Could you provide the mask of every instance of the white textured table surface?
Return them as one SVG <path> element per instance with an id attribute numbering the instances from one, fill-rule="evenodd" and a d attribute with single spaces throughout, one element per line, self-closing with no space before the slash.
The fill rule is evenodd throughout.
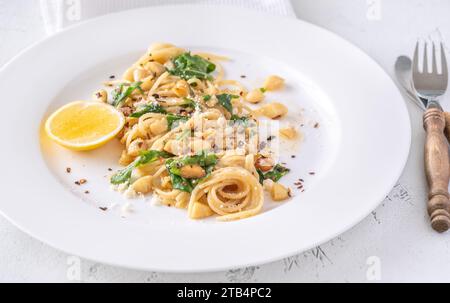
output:
<path id="1" fill-rule="evenodd" d="M 399 182 L 375 212 L 349 231 L 339 237 L 308 252 L 272 263 L 259 266 L 206 274 L 171 274 L 126 270 L 84 260 L 80 262 L 81 281 L 90 282 L 275 282 L 368 282 L 380 280 L 384 282 L 403 281 L 450 281 L 450 234 L 439 235 L 431 230 L 426 212 L 426 187 L 422 165 L 424 133 L 421 124 L 421 112 L 406 99 L 411 116 L 413 133 L 411 153 L 407 165 Z M 299 18 L 327 28 L 354 43 L 368 53 L 392 76 L 395 59 L 400 54 L 411 54 L 417 37 L 425 37 L 439 29 L 445 40 L 450 41 L 450 0 L 292 0 Z M 74 259 L 28 236 L 0 216 L 0 282 L 69 282 Z M 45 33 L 40 15 L 39 0 L 0 0 L 0 66 L 23 48 L 45 37 Z M 444 102 L 449 110 L 448 96 Z"/>

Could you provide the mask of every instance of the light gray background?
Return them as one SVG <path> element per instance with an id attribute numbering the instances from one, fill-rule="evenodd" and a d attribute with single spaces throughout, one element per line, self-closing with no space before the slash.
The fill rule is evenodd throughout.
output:
<path id="1" fill-rule="evenodd" d="M 426 213 L 426 187 L 422 164 L 424 136 L 421 124 L 421 112 L 405 98 L 411 115 L 413 134 L 411 151 L 408 163 L 399 182 L 377 210 L 359 224 L 339 237 L 308 252 L 272 263 L 259 266 L 206 274 L 169 274 L 126 270 L 80 259 L 81 281 L 91 282 L 277 282 L 372 282 L 379 276 L 383 282 L 430 281 L 450 281 L 450 234 L 439 235 L 431 230 Z M 373 0 L 292 0 L 299 18 L 324 27 L 342 36 L 361 48 L 371 56 L 393 77 L 393 65 L 397 56 L 401 54 L 411 55 L 416 39 L 430 35 L 436 36 L 438 28 L 444 39 L 450 42 L 450 0 L 379 0 L 381 5 L 381 19 L 373 20 L 370 10 Z M 0 216 L 0 282 L 69 282 L 77 263 L 66 255 L 28 236 Z M 45 33 L 40 14 L 39 0 L 0 0 L 0 66 L 6 62 L 23 48 L 45 37 Z M 9 103 L 15 100 L 1 100 Z M 385 146 L 392 149 L 396 146 Z"/>

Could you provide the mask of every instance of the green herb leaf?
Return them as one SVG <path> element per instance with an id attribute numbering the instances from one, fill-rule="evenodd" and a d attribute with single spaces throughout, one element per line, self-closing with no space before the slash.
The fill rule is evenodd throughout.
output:
<path id="1" fill-rule="evenodd" d="M 235 123 L 239 123 L 245 125 L 247 125 L 249 120 L 249 118 L 244 116 L 240 117 L 237 115 L 235 115 L 233 114 L 230 119 L 230 121 L 233 121 Z"/>
<path id="2" fill-rule="evenodd" d="M 210 95 L 205 95 L 203 98 L 204 101 L 208 101 L 211 100 L 212 96 Z"/>
<path id="3" fill-rule="evenodd" d="M 268 90 L 267 89 L 263 87 L 259 89 L 261 90 L 260 91 L 263 93 L 264 93 Z"/>
<path id="4" fill-rule="evenodd" d="M 186 80 L 193 78 L 197 78 L 203 80 L 212 78 L 209 74 L 213 72 L 216 68 L 215 64 L 208 61 L 197 55 L 192 55 L 189 53 L 185 53 L 180 55 L 173 60 L 174 68 L 168 71 L 173 75 L 178 76 Z"/>
<path id="5" fill-rule="evenodd" d="M 239 98 L 239 96 L 228 94 L 222 94 L 216 96 L 220 105 L 224 107 L 228 112 L 232 113 L 233 111 L 231 100 L 235 98 Z"/>
<path id="6" fill-rule="evenodd" d="M 263 184 L 264 180 L 266 179 L 263 172 L 259 169 L 256 169 L 257 172 L 259 176 L 259 180 L 260 184 Z"/>
<path id="7" fill-rule="evenodd" d="M 217 162 L 217 157 L 216 155 L 212 153 L 209 154 L 205 151 L 204 151 L 192 156 L 186 156 L 180 159 L 178 163 L 182 164 L 182 166 L 189 165 L 199 165 L 205 168 L 212 166 L 214 166 Z"/>
<path id="8" fill-rule="evenodd" d="M 281 178 L 290 172 L 290 169 L 287 168 L 279 164 L 277 164 L 272 170 L 266 173 L 264 173 L 258 169 L 257 171 L 260 178 L 260 183 L 262 184 L 264 180 L 269 179 L 270 179 L 275 182 L 279 181 Z"/>
<path id="9" fill-rule="evenodd" d="M 143 93 L 143 89 L 139 86 L 143 83 L 141 82 L 133 82 L 135 83 L 127 84 L 129 83 L 124 83 L 120 84 L 119 88 L 115 90 L 114 91 L 113 96 L 113 100 L 112 105 L 116 107 L 118 106 L 136 90 L 136 89 Z"/>
<path id="10" fill-rule="evenodd" d="M 130 115 L 130 117 L 137 118 L 138 118 L 148 113 L 157 113 L 166 114 L 167 112 L 161 105 L 152 103 L 144 106 L 140 108 L 134 113 Z"/>
<path id="11" fill-rule="evenodd" d="M 179 190 L 190 193 L 192 192 L 196 185 L 197 184 L 193 184 L 191 179 L 187 179 L 175 174 L 171 173 L 169 173 L 171 179 L 172 187 Z"/>
<path id="12" fill-rule="evenodd" d="M 216 154 L 208 154 L 204 151 L 203 151 L 197 155 L 191 156 L 186 156 L 182 158 L 178 159 L 170 159 L 166 161 L 166 167 L 170 175 L 173 188 L 190 193 L 195 187 L 198 183 L 204 179 L 211 173 L 218 161 Z M 195 178 L 185 178 L 181 177 L 181 168 L 187 165 L 199 165 L 204 169 L 207 174 L 205 177 L 197 179 Z"/>
<path id="13" fill-rule="evenodd" d="M 133 170 L 138 167 L 145 164 L 151 163 L 161 158 L 168 158 L 173 157 L 173 155 L 164 151 L 148 150 L 150 151 L 145 151 L 129 165 L 112 176 L 110 182 L 116 185 L 128 182 L 130 180 Z"/>
<path id="14" fill-rule="evenodd" d="M 185 104 L 182 104 L 181 107 L 185 108 L 189 108 L 196 109 L 197 105 L 197 103 L 193 100 L 188 98 L 184 98 Z"/>
<path id="15" fill-rule="evenodd" d="M 182 122 L 185 122 L 190 118 L 186 116 L 172 114 L 168 114 L 166 117 L 168 124 L 168 128 L 171 129 L 172 129 L 177 126 Z"/>
<path id="16" fill-rule="evenodd" d="M 116 185 L 120 184 L 125 183 L 130 180 L 132 172 L 135 167 L 134 162 L 130 164 L 125 168 L 119 171 L 111 177 L 110 181 L 111 183 Z"/>
<path id="17" fill-rule="evenodd" d="M 138 163 L 136 167 L 146 164 L 151 163 L 161 158 L 170 158 L 174 156 L 174 155 L 165 151 L 149 150 L 150 151 L 145 151 L 141 153 L 138 159 Z"/>

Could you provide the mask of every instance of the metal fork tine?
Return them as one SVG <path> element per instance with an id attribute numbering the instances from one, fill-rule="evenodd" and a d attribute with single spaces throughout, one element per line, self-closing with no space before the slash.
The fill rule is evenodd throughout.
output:
<path id="1" fill-rule="evenodd" d="M 423 66 L 422 73 L 428 73 L 428 55 L 427 57 L 428 49 L 428 43 L 425 43 L 423 59 Z"/>
<path id="2" fill-rule="evenodd" d="M 416 74 L 417 73 L 419 72 L 419 58 L 418 54 L 419 50 L 419 41 L 416 42 L 416 44 L 413 59 L 413 70 Z"/>
<path id="3" fill-rule="evenodd" d="M 445 77 L 448 73 L 447 64 L 445 53 L 444 47 L 442 42 L 440 42 L 441 58 L 441 65 L 442 73 Z"/>
<path id="4" fill-rule="evenodd" d="M 435 74 L 438 74 L 437 66 L 436 53 L 435 43 L 433 41 L 432 46 L 432 70 L 431 72 Z"/>
<path id="5" fill-rule="evenodd" d="M 437 68 L 437 55 L 436 53 L 438 45 L 431 40 L 429 41 L 424 41 L 424 54 L 421 54 L 420 57 L 423 57 L 422 70 L 418 69 L 419 62 L 419 42 L 417 42 L 414 54 L 412 77 L 414 87 L 419 97 L 424 99 L 427 108 L 434 106 L 438 108 L 441 108 L 437 99 L 445 93 L 448 85 L 448 72 L 443 43 L 441 43 L 440 48 L 441 52 L 442 74 L 439 74 Z M 430 73 L 428 70 L 428 59 L 429 59 L 433 69 Z M 428 58 L 430 51 L 433 51 L 432 57 Z"/>

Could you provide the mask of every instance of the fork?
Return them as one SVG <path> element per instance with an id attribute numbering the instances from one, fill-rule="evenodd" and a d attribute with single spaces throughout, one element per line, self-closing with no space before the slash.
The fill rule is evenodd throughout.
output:
<path id="1" fill-rule="evenodd" d="M 419 42 L 417 42 L 414 54 L 413 65 L 413 84 L 418 94 L 426 109 L 427 109 L 423 117 L 424 128 L 426 132 L 425 153 L 425 171 L 429 187 L 427 208 L 431 221 L 431 225 L 433 229 L 439 232 L 446 232 L 450 227 L 450 205 L 448 188 L 449 180 L 449 157 L 448 144 L 444 135 L 445 123 L 445 119 L 443 111 L 438 100 L 446 91 L 448 83 L 448 72 L 444 49 L 441 41 L 440 45 L 442 73 L 438 73 L 437 66 L 436 51 L 435 42 L 432 43 L 432 70 L 428 73 L 428 64 L 427 43 L 425 43 L 422 72 L 419 69 Z"/>

